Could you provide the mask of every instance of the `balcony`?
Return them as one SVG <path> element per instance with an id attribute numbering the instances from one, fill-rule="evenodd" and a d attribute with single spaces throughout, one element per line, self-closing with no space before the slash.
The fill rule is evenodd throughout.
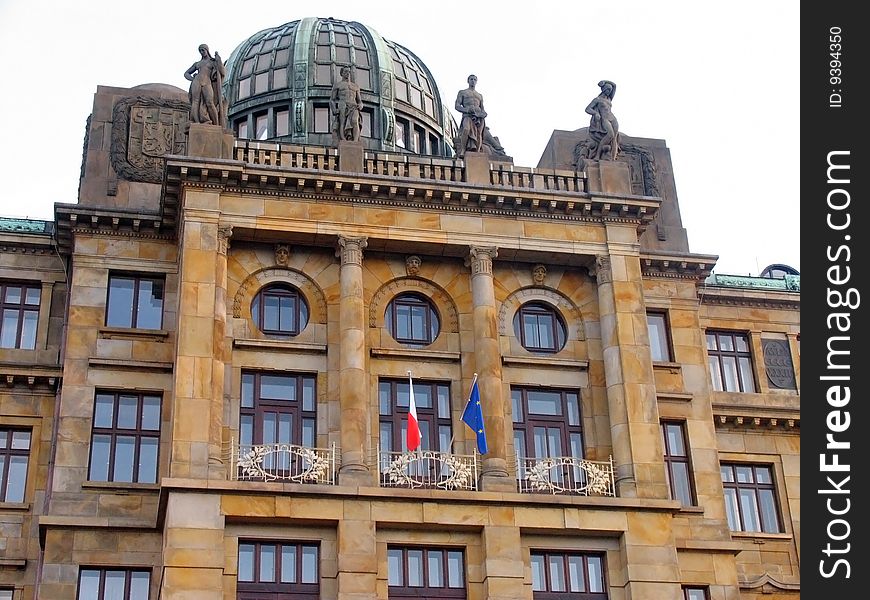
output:
<path id="1" fill-rule="evenodd" d="M 381 451 L 378 447 L 379 482 L 381 487 L 398 487 L 414 489 L 427 488 L 450 490 L 477 490 L 478 472 L 478 455 L 461 455 L 432 451 L 400 452 Z"/>
<path id="2" fill-rule="evenodd" d="M 615 496 L 614 472 L 612 458 L 608 461 L 592 461 L 568 456 L 570 457 L 554 457 L 543 459 L 517 457 L 517 469 L 518 489 L 520 493 L 540 493 L 591 496 Z"/>
<path id="3" fill-rule="evenodd" d="M 283 443 L 256 445 L 238 445 L 232 443 L 230 478 L 237 481 L 251 481 L 305 483 L 336 485 L 336 449 L 334 444 L 329 448 L 313 448 Z"/>

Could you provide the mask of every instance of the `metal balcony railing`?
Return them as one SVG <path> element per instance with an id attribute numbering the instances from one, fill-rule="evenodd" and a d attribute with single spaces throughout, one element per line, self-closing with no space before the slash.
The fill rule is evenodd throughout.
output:
<path id="1" fill-rule="evenodd" d="M 334 443 L 330 448 L 313 448 L 291 444 L 282 443 L 255 445 L 237 445 L 233 442 L 230 475 L 232 479 L 240 481 L 261 481 L 270 482 L 275 481 L 297 483 L 312 483 L 336 485 L 336 448 Z"/>
<path id="2" fill-rule="evenodd" d="M 615 496 L 614 472 L 612 458 L 608 461 L 593 461 L 572 457 L 553 457 L 542 459 L 517 457 L 517 470 L 518 490 L 522 493 L 540 493 L 595 496 Z"/>
<path id="3" fill-rule="evenodd" d="M 477 490 L 478 470 L 478 455 L 462 455 L 433 451 L 397 452 L 382 451 L 378 448 L 379 481 L 382 487 L 426 488 L 435 488 L 449 490 Z"/>

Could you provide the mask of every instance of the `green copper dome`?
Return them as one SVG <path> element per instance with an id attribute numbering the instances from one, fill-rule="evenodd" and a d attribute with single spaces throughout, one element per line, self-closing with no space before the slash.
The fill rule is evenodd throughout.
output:
<path id="1" fill-rule="evenodd" d="M 383 38 L 373 29 L 362 24 L 330 18 L 305 18 L 258 32 L 239 45 L 228 58 L 225 85 L 229 124 L 239 138 L 317 145 L 333 145 L 329 100 L 333 84 L 340 80 L 339 70 L 344 66 L 351 68 L 351 79 L 360 87 L 363 104 L 362 119 L 362 141 L 367 149 L 448 157 L 453 155 L 452 141 L 457 125 L 442 103 L 440 93 L 429 69 L 412 51 L 401 45 Z"/>

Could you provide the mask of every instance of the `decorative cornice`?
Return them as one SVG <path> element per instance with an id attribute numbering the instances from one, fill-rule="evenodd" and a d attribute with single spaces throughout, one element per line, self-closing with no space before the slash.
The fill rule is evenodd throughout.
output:
<path id="1" fill-rule="evenodd" d="M 336 250 L 336 256 L 340 258 L 342 266 L 349 265 L 354 265 L 361 266 L 363 259 L 363 251 L 367 246 L 367 237 L 354 237 L 338 235 L 338 247 Z"/>
<path id="2" fill-rule="evenodd" d="M 480 274 L 492 276 L 492 261 L 497 257 L 498 253 L 497 247 L 469 246 L 469 254 L 464 264 L 471 267 L 472 277 Z"/>
<path id="3" fill-rule="evenodd" d="M 783 279 L 775 278 L 715 274 L 711 274 L 704 282 L 706 286 L 761 290 L 771 290 L 795 292 L 800 292 L 800 275 L 791 275 L 787 274 Z"/>
<path id="4" fill-rule="evenodd" d="M 800 433 L 800 416 L 785 417 L 757 416 L 753 414 L 724 414 L 714 409 L 714 422 L 716 427 L 722 429 L 728 428 L 735 429 L 745 429 L 762 431 L 777 430 L 789 433 Z"/>
<path id="5" fill-rule="evenodd" d="M 644 253 L 640 255 L 642 275 L 647 278 L 686 279 L 701 283 L 709 276 L 719 256 L 695 254 L 688 255 L 678 254 L 660 254 Z"/>
<path id="6" fill-rule="evenodd" d="M 698 293 L 701 304 L 706 305 L 717 305 L 760 308 L 787 310 L 800 310 L 800 297 L 799 293 L 776 290 L 747 289 L 708 287 L 704 286 L 699 288 Z"/>

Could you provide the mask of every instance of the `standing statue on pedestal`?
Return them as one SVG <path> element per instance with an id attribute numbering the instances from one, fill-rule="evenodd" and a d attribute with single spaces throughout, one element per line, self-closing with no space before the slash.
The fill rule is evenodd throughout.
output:
<path id="1" fill-rule="evenodd" d="M 455 109 L 462 114 L 459 133 L 455 142 L 457 157 L 464 157 L 466 151 L 484 152 L 484 137 L 486 112 L 484 108 L 482 95 L 476 91 L 477 76 L 471 73 L 467 80 L 469 87 L 458 93 L 455 104 Z"/>
<path id="2" fill-rule="evenodd" d="M 220 56 L 216 51 L 213 58 L 206 44 L 202 44 L 197 48 L 202 58 L 193 64 L 184 74 L 185 78 L 190 81 L 189 97 L 191 105 L 190 112 L 190 121 L 196 123 L 211 124 L 226 127 L 226 103 L 222 96 L 222 86 L 226 71 Z"/>
<path id="3" fill-rule="evenodd" d="M 590 144 L 586 149 L 585 158 L 597 160 L 616 160 L 619 152 L 619 145 L 618 124 L 617 120 L 611 111 L 612 101 L 615 94 L 615 83 L 603 79 L 598 84 L 602 92 L 588 104 L 584 111 L 592 116 L 589 128 Z"/>
<path id="4" fill-rule="evenodd" d="M 350 80 L 350 69 L 344 65 L 340 70 L 341 80 L 333 86 L 331 94 L 331 105 L 334 118 L 333 132 L 336 137 L 336 141 L 342 140 L 347 141 L 359 141 L 361 133 L 361 117 L 362 103 L 359 86 Z"/>

